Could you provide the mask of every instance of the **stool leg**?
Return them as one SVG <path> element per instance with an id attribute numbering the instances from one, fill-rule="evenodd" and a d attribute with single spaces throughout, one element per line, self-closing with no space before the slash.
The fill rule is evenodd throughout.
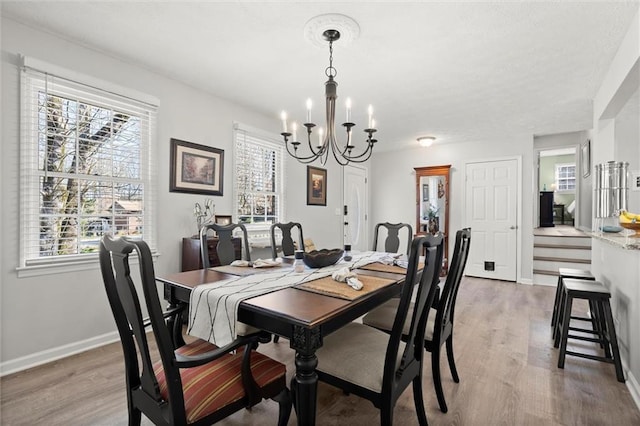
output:
<path id="1" fill-rule="evenodd" d="M 617 380 L 624 383 L 625 381 L 620 358 L 619 350 L 616 333 L 609 301 L 607 300 L 602 302 L 603 311 L 605 319 L 607 326 L 607 330 L 611 347 L 616 374 Z"/>
<path id="2" fill-rule="evenodd" d="M 556 322 L 558 319 L 558 309 L 560 301 L 560 297 L 562 284 L 562 276 L 559 276 L 558 279 L 557 287 L 556 291 L 554 304 L 551 322 L 551 327 L 555 328 Z"/>
<path id="3" fill-rule="evenodd" d="M 589 300 L 589 311 L 591 320 L 592 328 L 594 332 L 596 337 L 600 340 L 599 344 L 601 348 L 605 348 L 603 331 L 604 329 L 603 325 L 601 321 L 602 316 L 600 312 L 600 305 L 597 300 Z"/>
<path id="4" fill-rule="evenodd" d="M 561 330 L 560 346 L 560 350 L 558 360 L 558 368 L 564 368 L 564 364 L 566 355 L 566 350 L 568 338 L 569 330 L 569 326 L 572 308 L 573 298 L 565 293 L 564 298 L 566 299 L 564 305 L 561 317 L 562 323 Z"/>
<path id="5" fill-rule="evenodd" d="M 563 320 L 565 313 L 565 300 L 566 296 L 564 290 L 560 293 L 560 298 L 558 310 L 558 316 L 557 316 L 553 332 L 554 346 L 556 348 L 558 348 L 560 343 L 560 331 Z M 570 316 L 571 311 L 568 315 Z"/>

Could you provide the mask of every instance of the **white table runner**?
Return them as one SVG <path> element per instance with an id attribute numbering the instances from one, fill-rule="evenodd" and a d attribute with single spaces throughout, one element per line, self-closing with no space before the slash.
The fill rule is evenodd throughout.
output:
<path id="1" fill-rule="evenodd" d="M 331 275 L 335 271 L 346 266 L 353 269 L 385 259 L 389 255 L 381 252 L 364 252 L 353 254 L 353 260 L 347 261 L 341 260 L 335 264 L 324 268 L 315 269 L 305 268 L 304 273 L 296 273 L 292 269 L 284 270 L 268 270 L 252 275 L 235 277 L 209 284 L 199 285 L 193 289 L 190 299 L 188 334 L 208 341 L 220 347 L 232 342 L 236 337 L 237 309 L 241 301 L 249 298 Z"/>

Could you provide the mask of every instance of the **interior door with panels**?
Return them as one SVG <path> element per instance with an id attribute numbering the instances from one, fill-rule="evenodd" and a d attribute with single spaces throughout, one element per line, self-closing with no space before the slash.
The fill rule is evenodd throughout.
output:
<path id="1" fill-rule="evenodd" d="M 518 174 L 518 162 L 514 159 L 506 160 L 472 163 L 466 164 L 465 175 L 465 223 L 472 228 L 472 242 L 466 269 L 466 275 L 510 281 L 516 281 L 517 248 Z"/>

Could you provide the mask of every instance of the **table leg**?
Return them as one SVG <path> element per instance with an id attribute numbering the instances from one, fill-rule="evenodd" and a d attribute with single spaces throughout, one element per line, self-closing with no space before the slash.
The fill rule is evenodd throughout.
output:
<path id="1" fill-rule="evenodd" d="M 318 362 L 315 353 L 310 355 L 297 352 L 295 358 L 296 374 L 293 382 L 295 383 L 295 404 L 298 421 L 298 426 L 307 425 L 311 426 L 315 425 L 316 410 L 317 390 L 318 377 L 315 371 Z"/>
<path id="2" fill-rule="evenodd" d="M 292 381 L 295 407 L 299 426 L 314 426 L 316 417 L 316 409 L 318 374 L 314 371 L 317 366 L 318 362 L 315 350 L 322 346 L 322 337 L 319 328 L 311 329 L 295 325 L 293 328 L 293 334 L 290 343 L 290 347 L 296 350 L 295 362 L 296 370 L 296 374 Z"/>

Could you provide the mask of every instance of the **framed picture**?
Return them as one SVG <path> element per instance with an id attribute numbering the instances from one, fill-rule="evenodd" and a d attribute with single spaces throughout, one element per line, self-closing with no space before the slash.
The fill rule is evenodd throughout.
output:
<path id="1" fill-rule="evenodd" d="M 428 201 L 429 199 L 429 185 L 427 184 L 423 184 L 422 187 L 422 200 L 424 201 Z"/>
<path id="2" fill-rule="evenodd" d="M 170 191 L 210 195 L 223 195 L 223 184 L 224 150 L 171 138 L 170 167 Z"/>
<path id="3" fill-rule="evenodd" d="M 581 146 L 581 162 L 582 174 L 584 178 L 588 177 L 591 172 L 591 157 L 590 140 L 588 140 Z"/>
<path id="4" fill-rule="evenodd" d="M 232 216 L 230 215 L 216 215 L 215 218 L 215 223 L 217 224 L 224 225 L 228 225 L 232 223 Z"/>
<path id="5" fill-rule="evenodd" d="M 307 166 L 307 205 L 315 205 L 326 206 L 327 177 L 327 173 L 326 169 L 316 168 L 318 167 Z"/>

